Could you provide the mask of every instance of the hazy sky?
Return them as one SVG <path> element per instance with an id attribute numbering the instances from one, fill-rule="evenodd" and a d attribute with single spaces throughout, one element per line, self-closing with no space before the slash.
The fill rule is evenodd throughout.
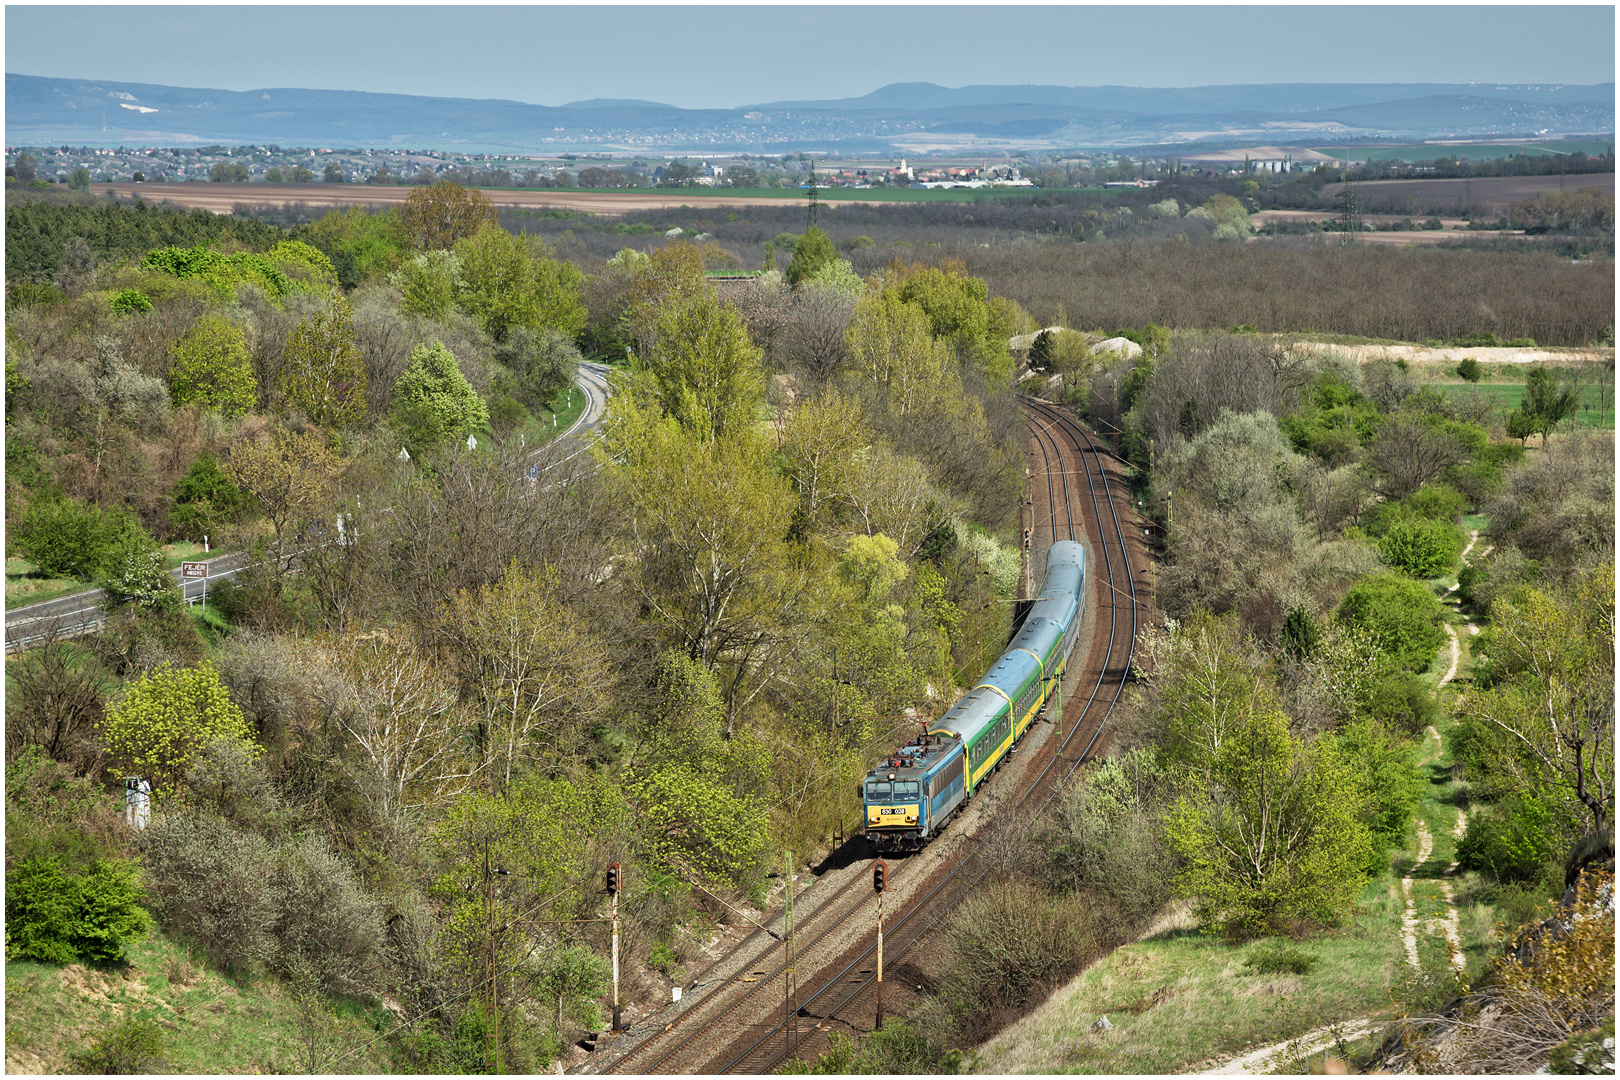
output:
<path id="1" fill-rule="evenodd" d="M 640 6 L 85 6 L 8 4 L 5 13 L 6 72 L 236 90 L 283 87 L 362 90 L 473 98 L 504 98 L 551 106 L 594 97 L 641 98 L 686 107 L 728 107 L 777 100 L 858 96 L 890 83 L 1177 86 L 1293 82 L 1607 83 L 1615 74 L 1614 6 L 1252 7 L 1202 6 Z"/>

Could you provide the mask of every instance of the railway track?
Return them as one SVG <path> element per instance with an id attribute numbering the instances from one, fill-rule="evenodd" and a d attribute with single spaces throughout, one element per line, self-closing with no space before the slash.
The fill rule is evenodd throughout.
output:
<path id="1" fill-rule="evenodd" d="M 1025 399 L 1031 442 L 1031 559 L 1056 540 L 1083 539 L 1091 546 L 1090 647 L 1082 659 L 1078 646 L 1064 683 L 1074 685 L 1053 725 L 1027 735 L 1020 753 L 1025 760 L 974 800 L 971 809 L 986 811 L 974 831 L 965 816 L 924 852 L 889 860 L 884 962 L 891 1003 L 905 990 L 910 955 L 975 887 L 989 869 L 979 854 L 986 840 L 1012 817 L 1034 816 L 1095 748 L 1125 683 L 1142 614 L 1132 561 L 1134 533 L 1127 531 L 1119 513 L 1124 481 L 1110 473 L 1111 454 L 1083 427 L 1056 407 Z M 626 1044 L 587 1063 L 581 1073 L 769 1073 L 789 1057 L 819 1054 L 833 1029 L 871 1030 L 877 1011 L 875 909 L 868 860 L 860 859 L 844 870 L 826 876 L 803 895 L 802 905 L 822 886 L 828 890 L 808 911 L 801 905 L 795 934 L 797 993 L 786 1003 L 787 964 L 779 917 L 746 939 L 702 985 L 703 994 L 688 998 Z"/>

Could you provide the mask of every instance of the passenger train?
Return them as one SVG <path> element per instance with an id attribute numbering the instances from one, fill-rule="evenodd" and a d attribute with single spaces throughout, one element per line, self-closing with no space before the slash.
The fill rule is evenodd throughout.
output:
<path id="1" fill-rule="evenodd" d="M 1043 589 L 1006 651 L 983 678 L 921 736 L 902 747 L 867 775 L 861 786 L 868 841 L 879 852 L 918 851 L 941 832 L 947 820 L 968 801 L 1027 730 L 1048 699 L 1054 696 L 1073 648 L 1084 611 L 1086 556 L 1081 543 L 1061 540 L 1050 547 Z"/>

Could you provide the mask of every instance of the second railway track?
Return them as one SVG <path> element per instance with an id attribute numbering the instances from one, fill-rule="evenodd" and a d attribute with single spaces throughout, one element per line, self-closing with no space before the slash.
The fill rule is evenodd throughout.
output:
<path id="1" fill-rule="evenodd" d="M 1120 508 L 1125 482 L 1101 441 L 1058 407 L 1025 398 L 1031 465 L 1029 517 L 1031 561 L 1056 539 L 1082 539 L 1091 549 L 1090 632 L 1083 664 L 1071 662 L 1061 712 L 1030 732 L 1006 771 L 940 838 L 921 852 L 891 861 L 885 925 L 885 965 L 890 1004 L 903 1003 L 908 983 L 892 976 L 915 971 L 909 961 L 987 871 L 976 856 L 994 830 L 1032 819 L 1073 771 L 1093 753 L 1125 685 L 1143 612 L 1135 587 L 1146 556 L 1135 529 L 1127 530 Z M 858 858 L 824 875 L 802 895 L 794 938 L 797 992 L 789 1009 L 785 1002 L 786 961 L 779 913 L 713 968 L 689 998 L 616 1046 L 605 1047 L 580 1073 L 768 1073 L 789 1057 L 818 1055 L 832 1029 L 871 1030 L 876 1016 L 875 910 L 867 858 Z"/>

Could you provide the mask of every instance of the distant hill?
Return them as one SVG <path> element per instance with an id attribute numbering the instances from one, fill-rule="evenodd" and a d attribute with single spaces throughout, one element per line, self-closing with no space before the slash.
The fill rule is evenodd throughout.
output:
<path id="1" fill-rule="evenodd" d="M 801 148 L 878 150 L 968 143 L 1033 149 L 1171 143 L 1209 139 L 1432 138 L 1613 132 L 1615 86 L 1395 84 L 1262 84 L 1180 88 L 1086 87 L 984 85 L 949 88 L 927 83 L 899 83 L 850 99 L 769 103 L 732 109 L 693 110 L 648 101 L 596 98 L 553 107 L 500 99 L 483 100 L 289 88 L 237 91 L 6 74 L 6 142 L 10 145 L 174 145 L 268 143 L 292 146 L 450 148 L 491 151 L 658 148 L 657 152 L 787 152 Z"/>

